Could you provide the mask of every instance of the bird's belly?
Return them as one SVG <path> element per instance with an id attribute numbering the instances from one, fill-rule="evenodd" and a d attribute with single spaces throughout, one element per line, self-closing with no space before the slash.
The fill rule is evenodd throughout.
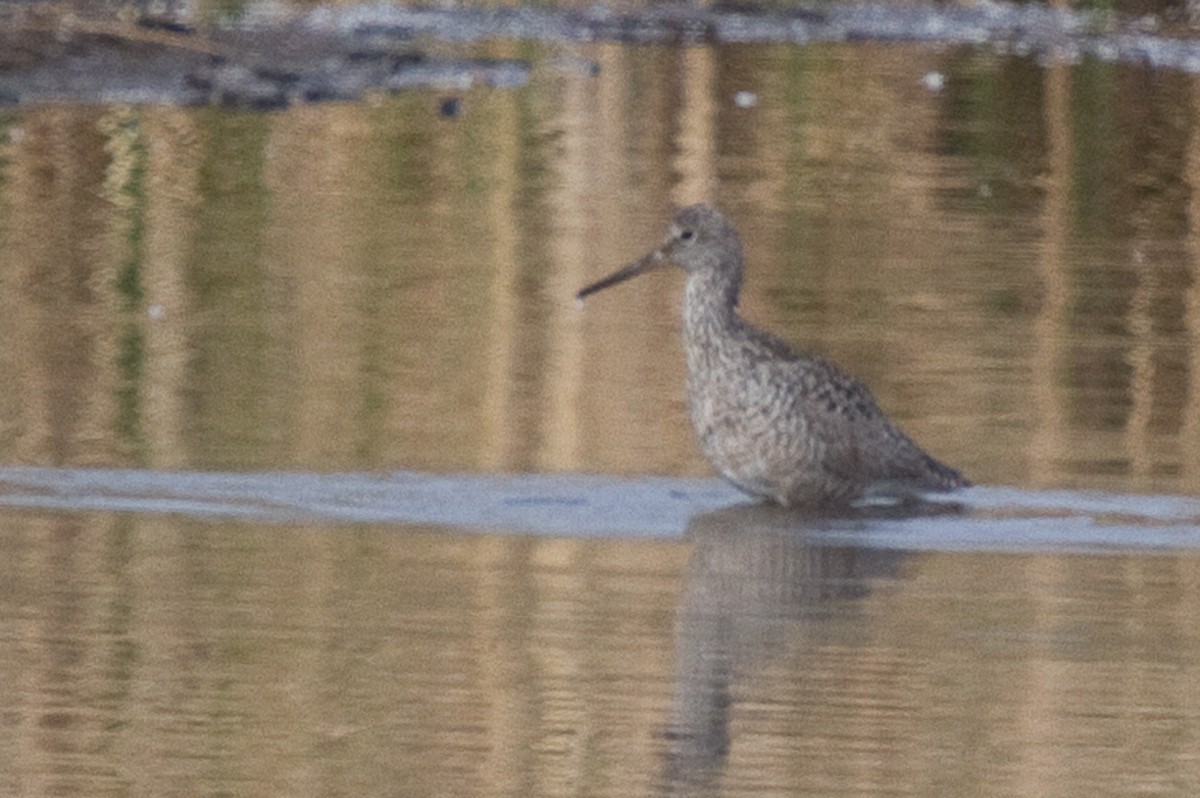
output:
<path id="1" fill-rule="evenodd" d="M 701 451 L 720 474 L 746 492 L 787 504 L 791 503 L 797 492 L 809 492 L 804 486 L 807 481 L 815 486 L 819 480 L 821 452 L 819 443 L 808 434 L 803 416 L 791 414 L 777 404 L 755 404 L 746 397 L 710 390 L 691 394 L 689 404 L 690 415 Z"/>

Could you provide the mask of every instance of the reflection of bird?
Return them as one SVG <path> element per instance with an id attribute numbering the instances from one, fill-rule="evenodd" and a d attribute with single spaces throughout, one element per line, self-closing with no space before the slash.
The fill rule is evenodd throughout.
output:
<path id="1" fill-rule="evenodd" d="M 894 550 L 860 548 L 852 545 L 853 533 L 879 519 L 917 519 L 926 514 L 919 508 L 864 508 L 836 514 L 802 513 L 766 504 L 742 504 L 692 516 L 684 536 L 692 552 L 676 617 L 675 686 L 666 738 L 663 778 L 664 795 L 718 795 L 722 775 L 737 744 L 730 732 L 741 703 L 760 695 L 777 695 L 781 685 L 778 674 L 764 676 L 772 662 L 795 653 L 819 657 L 822 650 L 844 653 L 870 639 L 870 616 L 862 614 L 861 603 L 876 580 L 896 578 L 908 555 Z M 819 675 L 791 665 L 806 662 L 803 657 L 784 669 L 789 697 Z M 952 504 L 925 507 L 928 513 L 953 514 Z"/>
<path id="2" fill-rule="evenodd" d="M 682 209 L 671 223 L 666 241 L 648 255 L 578 292 L 578 299 L 673 261 L 687 273 L 684 313 L 684 345 L 687 361 L 687 393 L 690 416 L 702 451 L 720 473 L 745 492 L 791 506 L 843 504 L 871 496 L 905 496 L 924 491 L 943 491 L 970 485 L 958 472 L 929 456 L 884 416 L 867 387 L 831 362 L 815 354 L 796 352 L 781 340 L 748 324 L 735 312 L 744 269 L 740 238 L 730 221 L 713 207 L 697 205 Z"/>

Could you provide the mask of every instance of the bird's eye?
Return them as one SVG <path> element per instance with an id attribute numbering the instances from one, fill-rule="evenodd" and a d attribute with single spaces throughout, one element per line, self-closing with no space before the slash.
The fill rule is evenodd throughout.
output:
<path id="1" fill-rule="evenodd" d="M 690 229 L 685 229 L 679 235 L 680 239 L 685 241 L 690 240 L 694 237 L 694 232 Z"/>

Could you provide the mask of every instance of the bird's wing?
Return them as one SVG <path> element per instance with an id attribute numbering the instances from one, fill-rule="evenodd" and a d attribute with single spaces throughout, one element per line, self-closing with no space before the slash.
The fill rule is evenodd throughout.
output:
<path id="1" fill-rule="evenodd" d="M 865 384 L 850 375 L 835 364 L 822 358 L 812 357 L 804 362 L 805 376 L 796 383 L 801 386 L 803 412 L 812 428 L 811 432 L 827 443 L 823 465 L 832 477 L 854 483 L 885 481 L 910 482 L 934 487 L 950 479 L 946 468 L 925 453 L 906 435 L 889 421 Z"/>

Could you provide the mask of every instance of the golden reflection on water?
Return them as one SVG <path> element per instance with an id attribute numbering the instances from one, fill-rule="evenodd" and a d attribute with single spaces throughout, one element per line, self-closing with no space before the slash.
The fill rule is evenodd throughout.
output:
<path id="1" fill-rule="evenodd" d="M 541 69 L 526 89 L 468 93 L 461 118 L 439 119 L 435 93 L 256 114 L 162 108 L 46 107 L 9 110 L 0 120 L 0 457 L 6 463 L 225 469 L 384 469 L 708 473 L 686 428 L 677 329 L 678 277 L 661 276 L 574 308 L 573 291 L 656 242 L 672 203 L 718 200 L 742 226 L 750 260 L 746 314 L 791 339 L 820 347 L 871 382 L 885 407 L 930 449 L 983 482 L 1200 492 L 1197 132 L 1194 78 L 1097 63 L 1046 68 L 981 52 L 861 46 L 675 48 L 587 45 L 600 77 Z M 1197 569 L 1192 556 L 904 555 L 816 543 L 762 507 L 696 517 L 684 542 L 574 540 L 456 534 L 412 527 L 274 527 L 127 515 L 5 512 L 0 518 L 0 787 L 0 794 L 617 795 L 671 793 L 1106 795 L 1200 791 Z M 919 82 L 932 69 L 946 74 L 946 90 L 931 94 Z M 757 106 L 734 107 L 734 92 L 755 91 Z"/>
<path id="2" fill-rule="evenodd" d="M 1113 65 L 1052 66 L 965 52 L 863 46 L 671 48 L 583 47 L 601 65 L 599 77 L 546 68 L 523 90 L 469 92 L 458 119 L 439 118 L 435 93 L 260 114 L 157 108 L 47 106 L 10 112 L 3 122 L 0 222 L 5 384 L 0 389 L 0 458 L 10 462 L 244 469 L 279 468 L 709 473 L 692 442 L 682 405 L 682 365 L 677 340 L 679 279 L 664 274 L 574 308 L 573 290 L 656 242 L 671 205 L 707 198 L 722 203 L 742 226 L 750 260 L 746 315 L 788 337 L 830 353 L 873 385 L 885 407 L 931 450 L 984 482 L 1195 492 L 1198 478 L 1197 314 L 1191 178 L 1196 149 L 1191 82 L 1173 75 L 1127 101 L 1149 115 L 1113 115 L 1114 93 L 1140 84 L 1139 70 Z M 928 92 L 919 79 L 933 69 L 949 76 L 944 92 Z M 731 102 L 737 91 L 754 91 L 752 108 Z M 492 45 L 496 56 L 516 56 L 515 45 Z"/>
<path id="3" fill-rule="evenodd" d="M 90 794 L 210 794 L 230 791 L 261 795 L 398 794 L 465 794 L 515 790 L 532 772 L 549 781 L 578 779 L 582 755 L 647 771 L 651 761 L 646 727 L 668 686 L 647 677 L 669 671 L 669 627 L 681 551 L 677 546 L 649 543 L 609 546 L 591 542 L 454 536 L 411 529 L 276 527 L 101 515 L 5 519 L 1 531 L 0 670 L 5 733 L 0 736 L 0 787 L 6 795 Z"/>
<path id="4" fill-rule="evenodd" d="M 766 507 L 741 506 L 695 517 L 684 541 L 579 540 L 455 534 L 411 527 L 290 527 L 103 514 L 7 515 L 0 526 L 0 751 L 3 794 L 524 795 L 830 794 L 1125 795 L 1157 784 L 1178 795 L 1200 788 L 1196 751 L 1200 703 L 1197 567 L 1193 557 L 903 553 L 856 548 L 851 525 L 842 544 L 809 540 L 803 519 Z"/>

